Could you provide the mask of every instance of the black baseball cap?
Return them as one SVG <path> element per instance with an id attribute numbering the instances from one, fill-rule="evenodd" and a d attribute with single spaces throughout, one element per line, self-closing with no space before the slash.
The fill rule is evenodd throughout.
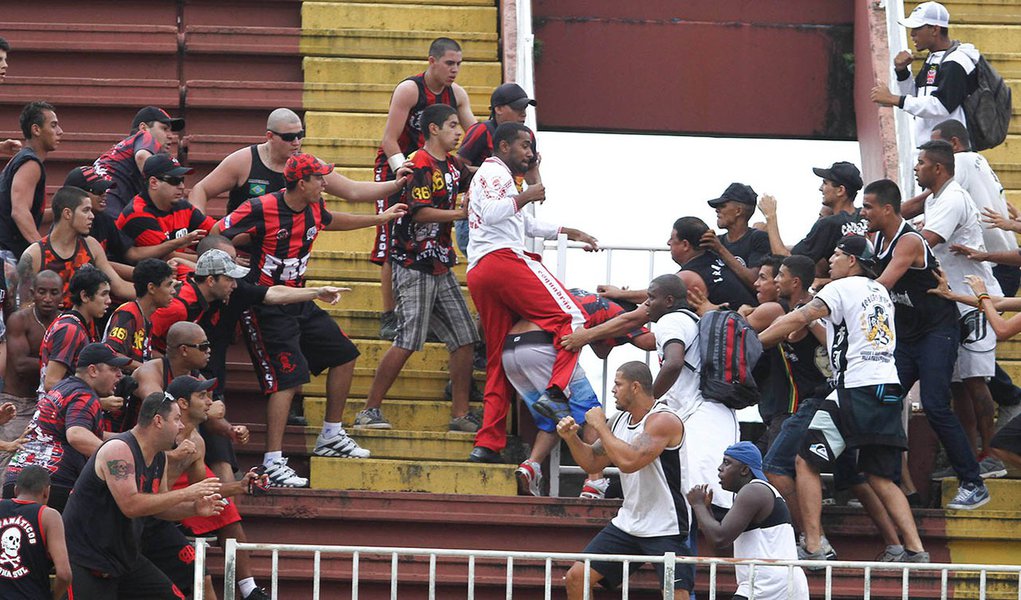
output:
<path id="1" fill-rule="evenodd" d="M 127 365 L 131 362 L 130 358 L 118 355 L 108 346 L 102 343 L 90 343 L 84 347 L 78 355 L 77 364 L 77 368 L 85 367 L 97 364 L 105 364 L 115 367 L 122 367 Z"/>
<path id="2" fill-rule="evenodd" d="M 146 123 L 156 121 L 163 123 L 169 126 L 171 130 L 175 132 L 183 130 L 185 126 L 185 120 L 182 118 L 173 118 L 164 109 L 154 106 L 148 106 L 139 110 L 136 114 L 132 122 L 131 130 L 135 131 L 142 122 Z"/>
<path id="3" fill-rule="evenodd" d="M 753 206 L 757 205 L 757 194 L 750 186 L 740 183 L 735 182 L 728 186 L 719 198 L 708 201 L 709 206 L 716 208 L 729 201 L 733 201 Z"/>
<path id="4" fill-rule="evenodd" d="M 522 87 L 515 83 L 505 83 L 496 88 L 491 95 L 491 109 L 499 106 L 508 105 L 517 110 L 521 110 L 530 105 L 536 107 L 536 101 L 528 97 L 528 95 Z"/>
<path id="5" fill-rule="evenodd" d="M 174 378 L 168 386 L 166 392 L 175 399 L 182 398 L 189 398 L 194 393 L 209 390 L 215 387 L 217 383 L 217 378 L 202 380 L 198 379 L 190 375 L 181 375 Z"/>
<path id="6" fill-rule="evenodd" d="M 100 176 L 95 171 L 92 166 L 80 166 L 70 171 L 65 179 L 64 184 L 66 186 L 76 187 L 98 196 L 102 195 L 109 189 L 116 186 L 115 182 Z"/>
<path id="7" fill-rule="evenodd" d="M 193 169 L 181 166 L 176 159 L 162 152 L 159 152 L 149 157 L 143 164 L 143 173 L 146 179 L 153 177 L 159 177 L 169 175 L 178 177 L 193 173 Z"/>
<path id="8" fill-rule="evenodd" d="M 875 268 L 877 264 L 877 260 L 874 246 L 867 238 L 861 235 L 851 234 L 843 237 L 837 242 L 835 248 L 850 256 L 854 256 L 869 277 L 875 277 Z"/>
<path id="9" fill-rule="evenodd" d="M 860 171 L 857 166 L 849 162 L 843 161 L 834 162 L 830 168 L 813 168 L 813 173 L 821 178 L 826 179 L 843 186 L 847 189 L 849 193 L 856 192 L 863 187 L 863 182 Z"/>

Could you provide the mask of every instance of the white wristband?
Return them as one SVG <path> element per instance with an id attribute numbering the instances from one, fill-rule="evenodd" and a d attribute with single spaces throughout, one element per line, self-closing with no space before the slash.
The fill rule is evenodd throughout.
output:
<path id="1" fill-rule="evenodd" d="M 387 161 L 393 172 L 396 173 L 399 169 L 405 163 L 407 159 L 402 153 L 399 152 L 389 157 L 388 157 Z"/>

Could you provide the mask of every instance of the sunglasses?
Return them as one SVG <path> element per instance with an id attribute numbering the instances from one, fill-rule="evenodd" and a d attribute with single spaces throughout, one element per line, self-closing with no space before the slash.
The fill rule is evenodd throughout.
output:
<path id="1" fill-rule="evenodd" d="M 176 176 L 166 175 L 158 177 L 158 179 L 170 185 L 175 186 L 181 185 L 184 181 L 184 176 Z"/>
<path id="2" fill-rule="evenodd" d="M 282 140 L 286 142 L 292 142 L 296 140 L 301 139 L 305 137 L 305 131 L 303 128 L 300 132 L 285 133 L 281 133 L 271 130 L 268 131 L 277 136 Z"/>
<path id="3" fill-rule="evenodd" d="M 208 341 L 197 344 L 183 343 L 182 342 L 181 346 L 183 346 L 197 349 L 204 352 L 211 350 L 211 343 Z"/>

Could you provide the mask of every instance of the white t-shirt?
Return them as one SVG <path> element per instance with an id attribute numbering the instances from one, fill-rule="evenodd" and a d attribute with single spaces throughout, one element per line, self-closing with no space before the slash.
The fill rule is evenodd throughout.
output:
<path id="1" fill-rule="evenodd" d="M 991 295 L 1001 296 L 1002 292 L 998 282 L 994 277 L 990 265 L 986 262 L 974 261 L 952 252 L 950 247 L 956 244 L 983 251 L 986 249 L 978 210 L 970 195 L 954 180 L 949 180 L 943 188 L 926 199 L 924 207 L 925 217 L 924 230 L 930 231 L 940 236 L 945 242 L 934 246 L 933 251 L 948 279 L 949 286 L 955 291 L 970 294 L 972 290 L 964 282 L 965 275 L 977 275 L 983 279 Z M 966 305 L 958 304 L 959 313 L 963 315 L 975 309 Z"/>
<path id="2" fill-rule="evenodd" d="M 955 152 L 955 174 L 954 179 L 970 196 L 980 213 L 984 210 L 990 210 L 1007 218 L 1008 212 L 1003 186 L 985 158 L 978 152 Z M 982 224 L 982 232 L 987 252 L 1013 251 L 1019 249 L 1015 233 Z"/>
<path id="3" fill-rule="evenodd" d="M 689 312 L 676 311 L 665 314 L 657 321 L 651 324 L 651 330 L 655 337 L 658 357 L 661 365 L 664 359 L 664 351 L 669 344 L 679 342 L 683 345 L 685 353 L 685 365 L 672 386 L 660 399 L 664 401 L 685 421 L 703 401 L 700 389 L 701 360 L 698 337 L 699 331 L 697 316 Z"/>
<path id="4" fill-rule="evenodd" d="M 831 313 L 821 319 L 826 326 L 827 344 L 836 387 L 853 388 L 874 385 L 899 383 L 894 354 L 896 342 L 894 323 L 894 305 L 885 286 L 863 276 L 853 276 L 831 281 L 814 297 L 824 302 Z"/>
<path id="5" fill-rule="evenodd" d="M 510 249 L 522 255 L 526 250 L 525 239 L 535 237 L 555 239 L 561 227 L 537 221 L 525 210 L 518 210 L 515 198 L 519 193 L 509 168 L 495 156 L 484 161 L 473 177 L 467 193 L 469 202 L 468 221 L 470 236 L 467 254 L 469 258 L 468 270 L 473 269 L 485 255 L 498 249 Z"/>

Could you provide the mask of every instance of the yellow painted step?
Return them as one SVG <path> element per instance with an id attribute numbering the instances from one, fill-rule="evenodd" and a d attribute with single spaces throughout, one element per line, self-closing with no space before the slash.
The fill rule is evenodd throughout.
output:
<path id="1" fill-rule="evenodd" d="M 336 281 L 329 284 L 352 288 L 350 292 L 345 292 L 341 300 L 337 305 L 323 307 L 328 312 L 337 308 L 349 309 L 380 310 L 380 286 L 378 282 L 350 282 Z M 474 310 L 466 287 L 462 287 L 462 292 L 470 310 Z M 328 283 L 319 281 L 313 282 L 309 281 L 308 286 L 325 285 Z"/>
<path id="2" fill-rule="evenodd" d="M 1003 143 L 996 147 L 988 150 L 982 151 L 981 154 L 991 163 L 998 163 L 1021 162 L 1021 135 L 1015 134 L 1009 134 Z M 1021 85 L 1018 90 L 1021 91 Z"/>
<path id="3" fill-rule="evenodd" d="M 387 83 L 352 83 L 342 79 L 335 83 L 328 82 L 316 83 L 306 79 L 303 88 L 303 106 L 308 110 L 341 111 L 357 111 L 375 113 L 386 113 L 392 93 L 398 82 L 411 75 L 421 72 L 424 67 L 420 67 L 417 71 L 409 71 Z M 495 83 L 485 83 L 478 85 L 462 84 L 468 94 L 474 111 L 484 110 L 488 107 L 491 93 L 501 82 L 497 79 Z"/>
<path id="4" fill-rule="evenodd" d="M 414 353 L 409 357 L 404 369 L 411 372 L 438 371 L 445 372 L 449 355 L 444 344 L 428 342 L 423 350 Z M 390 341 L 375 339 L 353 339 L 361 354 L 357 362 L 359 367 L 375 367 L 385 353 L 392 345 Z M 314 390 L 324 391 L 326 378 L 325 373 L 317 377 L 313 377 L 311 383 L 306 386 L 306 392 L 315 395 Z M 351 396 L 360 396 L 353 392 Z"/>
<path id="5" fill-rule="evenodd" d="M 951 34 L 956 37 L 955 29 L 958 24 L 1021 24 L 1021 4 L 1016 0 L 943 0 L 942 4 L 947 8 L 951 18 Z M 919 2 L 905 3 L 905 13 L 910 12 Z"/>
<path id="6" fill-rule="evenodd" d="M 369 262 L 369 252 L 339 251 L 320 251 L 312 255 L 306 277 L 333 281 L 346 280 L 379 281 L 379 267 Z M 462 262 L 453 267 L 454 274 L 463 285 L 466 281 L 466 263 Z"/>
<path id="7" fill-rule="evenodd" d="M 310 111 L 305 113 L 305 125 L 309 135 L 322 138 L 342 138 L 373 139 L 377 141 L 381 138 L 385 125 L 387 116 L 385 112 L 372 114 L 353 112 L 334 112 Z M 476 115 L 476 119 L 480 121 L 488 119 L 488 99 L 485 105 L 473 105 L 473 109 Z"/>
<path id="8" fill-rule="evenodd" d="M 441 35 L 457 40 L 461 32 L 497 33 L 498 15 L 496 6 L 433 6 L 428 3 L 397 5 L 379 3 L 335 2 L 303 2 L 302 7 L 302 31 L 347 29 L 385 30 L 394 32 L 421 31 L 435 32 L 434 38 Z"/>
<path id="9" fill-rule="evenodd" d="M 303 58 L 304 79 L 305 83 L 321 83 L 325 84 L 350 83 L 359 85 L 372 84 L 384 85 L 391 91 L 396 84 L 407 77 L 422 72 L 427 65 L 424 51 L 422 60 L 389 60 L 309 57 Z M 502 65 L 498 62 L 482 62 L 466 61 L 462 65 L 456 82 L 463 86 L 480 86 L 490 91 L 502 82 Z M 305 109 L 316 109 L 306 104 Z M 388 103 L 383 103 L 384 112 Z"/>
<path id="10" fill-rule="evenodd" d="M 324 232 L 318 236 L 314 244 L 312 253 L 313 257 L 317 251 L 371 251 L 375 237 L 375 228 L 363 228 L 355 230 L 339 232 Z"/>
<path id="11" fill-rule="evenodd" d="M 442 431 L 418 431 L 394 429 L 389 430 L 369 429 L 358 429 L 349 426 L 345 428 L 350 436 L 361 446 L 371 451 L 372 458 L 379 459 L 411 460 L 418 459 L 437 461 L 465 461 L 473 448 L 474 437 L 473 433 Z M 307 427 L 305 434 L 305 444 L 310 455 L 313 451 L 319 431 L 319 427 Z"/>
<path id="12" fill-rule="evenodd" d="M 367 459 L 342 459 L 311 457 L 311 488 L 316 489 L 334 489 L 380 491 L 495 495 L 516 496 L 515 465 L 500 465 L 416 460 L 410 461 Z"/>
<path id="13" fill-rule="evenodd" d="M 444 388 L 450 378 L 446 371 L 447 361 L 429 366 L 431 368 L 422 370 L 404 369 L 387 393 L 387 399 L 424 400 L 444 400 Z M 363 366 L 356 367 L 350 394 L 357 397 L 366 397 L 368 393 L 375 374 L 375 363 L 365 362 Z M 325 377 L 320 376 L 303 387 L 306 393 L 315 396 L 325 396 Z"/>
<path id="14" fill-rule="evenodd" d="M 427 54 L 427 50 L 438 33 L 434 31 L 400 31 L 353 29 L 305 29 L 301 33 L 300 46 L 302 55 L 358 58 L 419 59 Z M 463 59 L 470 61 L 494 61 L 500 59 L 497 33 L 457 33 L 457 40 L 461 46 Z"/>
<path id="15" fill-rule="evenodd" d="M 1012 163 L 992 162 L 989 164 L 995 172 L 1006 190 L 1021 190 L 1021 165 Z"/>
<path id="16" fill-rule="evenodd" d="M 384 415 L 391 423 L 395 429 L 410 431 L 447 432 L 450 419 L 450 402 L 442 399 L 432 400 L 414 399 L 416 400 L 386 399 L 381 409 Z M 325 397 L 317 396 L 304 396 L 304 414 L 311 427 L 318 427 L 322 424 L 325 412 Z M 357 412 L 365 409 L 365 398 L 349 398 L 345 406 L 343 421 L 347 430 L 352 433 L 362 430 L 353 428 L 354 419 Z"/>
<path id="17" fill-rule="evenodd" d="M 357 138 L 341 138 L 313 137 L 305 137 L 303 145 L 305 151 L 314 155 L 327 162 L 346 167 L 369 167 L 373 166 L 379 143 L 379 139 Z"/>
<path id="18" fill-rule="evenodd" d="M 496 0 L 429 0 L 428 4 L 436 6 L 496 6 Z M 390 4 L 402 6 L 423 4 L 423 0 L 374 0 L 373 4 Z M 336 3 L 364 3 L 364 0 L 330 0 Z"/>
<path id="19" fill-rule="evenodd" d="M 1021 514 L 1021 479 L 988 479 L 984 480 L 990 492 L 990 502 L 979 508 L 971 511 L 955 511 L 951 509 L 946 509 L 948 514 L 962 514 L 960 513 L 975 514 L 997 511 L 1007 511 Z M 954 478 L 942 480 L 941 493 L 943 507 L 952 500 L 960 483 Z"/>

